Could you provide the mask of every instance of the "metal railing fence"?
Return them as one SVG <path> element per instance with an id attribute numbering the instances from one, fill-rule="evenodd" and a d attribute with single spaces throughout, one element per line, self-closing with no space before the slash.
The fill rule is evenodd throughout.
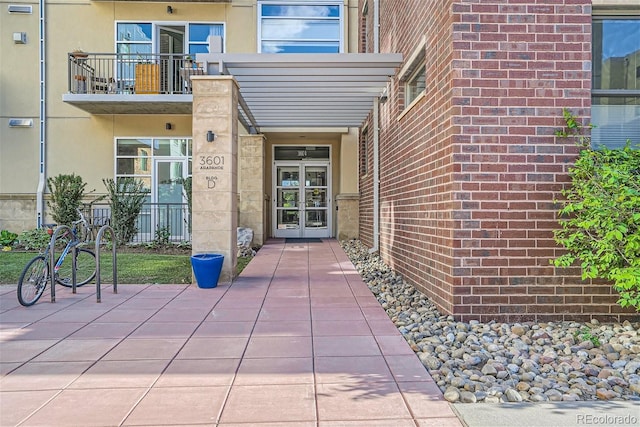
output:
<path id="1" fill-rule="evenodd" d="M 195 62 L 191 60 L 191 56 L 187 54 L 143 54 L 70 52 L 68 56 L 68 92 L 77 94 L 192 94 L 191 81 L 191 76 L 205 74 L 205 70 Z"/>
<path id="2" fill-rule="evenodd" d="M 187 242 L 191 241 L 191 228 L 189 211 L 187 203 L 145 203 L 136 221 L 137 234 L 130 243 L 149 243 L 154 241 L 161 242 L 167 241 L 173 243 Z M 102 225 L 109 224 L 113 226 L 111 218 L 111 207 L 105 203 L 93 203 L 85 207 L 85 213 L 92 229 L 98 230 Z"/>

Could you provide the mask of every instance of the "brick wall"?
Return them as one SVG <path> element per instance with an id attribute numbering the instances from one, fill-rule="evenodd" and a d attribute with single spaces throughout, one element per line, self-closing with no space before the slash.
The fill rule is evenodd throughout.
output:
<path id="1" fill-rule="evenodd" d="M 553 132 L 562 125 L 561 114 L 564 107 L 587 120 L 590 112 L 591 0 L 504 1 L 388 0 L 381 2 L 381 52 L 402 52 L 406 59 L 426 36 L 426 94 L 410 111 L 404 111 L 402 83 L 392 80 L 389 101 L 381 106 L 380 155 L 381 256 L 411 282 L 430 295 L 442 310 L 463 319 L 538 320 L 561 319 L 617 319 L 633 316 L 617 307 L 610 285 L 581 282 L 578 269 L 556 270 L 548 262 L 561 251 L 551 237 L 557 225 L 555 200 L 568 180 L 567 172 L 578 151 L 572 141 L 557 140 Z M 361 179 L 361 213 L 366 217 L 371 210 L 371 179 Z M 366 244 L 371 233 L 371 223 L 363 218 L 361 234 Z"/>

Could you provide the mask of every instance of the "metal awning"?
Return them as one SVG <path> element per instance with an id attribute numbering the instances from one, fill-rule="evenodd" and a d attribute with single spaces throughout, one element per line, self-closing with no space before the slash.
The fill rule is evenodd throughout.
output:
<path id="1" fill-rule="evenodd" d="M 349 54 L 197 54 L 196 61 L 205 63 L 208 74 L 225 74 L 234 76 L 240 87 L 242 113 L 253 127 L 359 127 L 372 109 L 374 99 L 379 96 L 402 62 L 402 54 L 353 53 Z"/>

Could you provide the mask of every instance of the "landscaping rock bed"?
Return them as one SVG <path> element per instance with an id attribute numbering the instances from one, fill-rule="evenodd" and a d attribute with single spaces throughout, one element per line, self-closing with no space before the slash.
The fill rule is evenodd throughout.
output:
<path id="1" fill-rule="evenodd" d="M 368 254 L 368 250 L 359 240 L 341 241 L 343 248 L 375 296 L 443 392 L 445 399 L 451 402 L 528 402 L 626 399 L 640 399 L 640 323 L 601 324 L 595 319 L 589 323 L 571 322 L 548 322 L 544 323 L 458 322 L 451 316 L 442 316 L 433 303 L 384 263 L 377 254 Z"/>

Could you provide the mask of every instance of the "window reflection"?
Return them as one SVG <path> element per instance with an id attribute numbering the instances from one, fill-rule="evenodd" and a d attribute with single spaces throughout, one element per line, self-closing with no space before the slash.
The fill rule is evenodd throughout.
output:
<path id="1" fill-rule="evenodd" d="M 613 20 L 595 20 L 593 26 L 593 89 L 630 89 L 635 90 L 640 89 L 640 20 L 611 19 Z"/>
<path id="2" fill-rule="evenodd" d="M 341 8 L 339 4 L 331 5 L 293 4 L 295 5 L 263 4 L 260 8 L 260 47 L 262 53 L 339 53 L 341 49 Z"/>
<path id="3" fill-rule="evenodd" d="M 593 147 L 605 146 L 612 148 L 623 147 L 628 139 L 633 143 L 640 143 L 640 73 L 640 19 L 609 18 L 594 18 L 592 29 L 593 62 L 592 81 L 594 92 L 592 97 L 591 120 L 595 127 L 591 133 Z"/>

